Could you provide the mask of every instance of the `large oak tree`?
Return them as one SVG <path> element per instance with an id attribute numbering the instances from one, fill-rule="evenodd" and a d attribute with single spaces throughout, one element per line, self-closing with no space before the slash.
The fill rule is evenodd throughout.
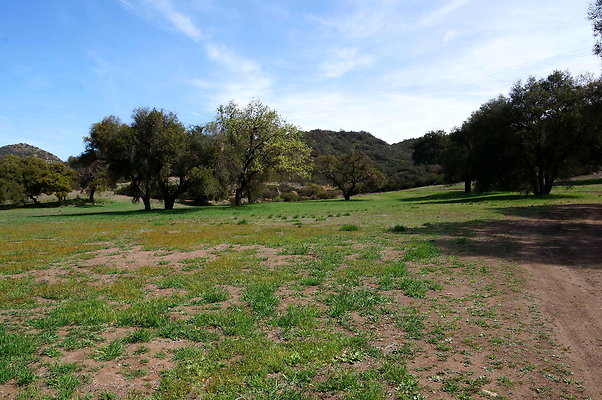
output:
<path id="1" fill-rule="evenodd" d="M 209 127 L 214 133 L 220 142 L 219 159 L 220 173 L 227 184 L 235 192 L 235 202 L 237 206 L 241 205 L 243 197 L 246 193 L 249 203 L 253 203 L 253 188 L 274 176 L 283 177 L 299 177 L 307 176 L 311 167 L 309 159 L 310 150 L 298 129 L 294 126 L 285 122 L 276 111 L 256 100 L 241 108 L 234 102 L 218 108 L 215 120 Z"/>

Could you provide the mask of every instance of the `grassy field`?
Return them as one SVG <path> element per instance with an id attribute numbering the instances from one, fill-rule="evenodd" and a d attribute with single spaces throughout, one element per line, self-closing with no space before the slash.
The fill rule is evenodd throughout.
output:
<path id="1" fill-rule="evenodd" d="M 536 218 L 548 208 L 574 204 L 601 204 L 602 184 L 595 180 L 567 189 L 559 188 L 547 199 L 513 194 L 466 195 L 454 187 L 435 187 L 363 196 L 347 203 L 341 200 L 261 204 L 235 208 L 226 206 L 196 207 L 180 206 L 172 211 L 145 212 L 126 201 L 109 201 L 97 206 L 0 210 L 0 394 L 6 398 L 33 399 L 134 399 L 151 397 L 158 399 L 441 399 L 586 398 L 586 390 L 566 357 L 568 349 L 555 339 L 553 326 L 530 296 L 518 258 L 517 242 L 501 236 L 491 243 L 484 231 L 507 220 Z"/>

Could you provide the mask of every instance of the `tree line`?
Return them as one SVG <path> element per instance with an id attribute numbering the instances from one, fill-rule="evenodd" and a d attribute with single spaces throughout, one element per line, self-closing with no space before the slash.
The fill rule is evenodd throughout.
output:
<path id="1" fill-rule="evenodd" d="M 512 190 L 544 195 L 549 194 L 558 179 L 573 176 L 579 172 L 595 171 L 602 163 L 602 80 L 585 76 L 574 77 L 568 72 L 557 71 L 544 78 L 539 79 L 531 77 L 523 83 L 519 81 L 511 89 L 508 95 L 494 98 L 484 104 L 477 110 L 459 127 L 454 129 L 448 134 L 443 131 L 432 131 L 417 140 L 414 147 L 413 159 L 416 164 L 440 164 L 448 182 L 464 181 L 466 193 L 474 188 L 479 191 Z"/>
<path id="2" fill-rule="evenodd" d="M 242 108 L 233 102 L 218 108 L 214 120 L 206 124 L 187 127 L 179 121 L 175 114 L 162 110 L 143 108 L 134 110 L 131 123 L 127 124 L 112 115 L 92 125 L 89 135 L 85 139 L 86 149 L 80 156 L 70 159 L 70 163 L 79 173 L 81 187 L 88 191 L 91 201 L 96 191 L 114 188 L 120 182 L 128 183 L 124 191 L 136 201 L 142 201 L 146 210 L 151 210 L 151 198 L 162 200 L 165 209 L 172 209 L 177 199 L 190 198 L 198 205 L 206 204 L 211 200 L 221 200 L 232 196 L 234 205 L 239 206 L 244 202 L 253 203 L 263 190 L 266 182 L 288 180 L 309 181 L 315 165 L 326 180 L 339 189 L 347 201 L 353 195 L 376 188 L 384 182 L 382 175 L 363 154 L 352 152 L 343 156 L 323 156 L 313 160 L 302 133 L 294 126 L 288 123 L 274 110 L 258 101 L 253 101 Z"/>

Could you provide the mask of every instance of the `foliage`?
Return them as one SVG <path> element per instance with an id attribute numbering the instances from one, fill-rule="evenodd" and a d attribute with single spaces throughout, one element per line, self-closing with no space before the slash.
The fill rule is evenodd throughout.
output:
<path id="1" fill-rule="evenodd" d="M 590 4 L 588 11 L 588 19 L 592 22 L 594 34 L 597 40 L 594 46 L 593 50 L 595 55 L 602 56 L 602 0 L 593 0 Z"/>
<path id="2" fill-rule="evenodd" d="M 41 194 L 56 195 L 59 201 L 64 200 L 71 189 L 75 178 L 75 172 L 62 163 L 49 163 L 37 157 L 31 156 L 21 158 L 14 155 L 10 155 L 0 160 L 0 202 L 22 203 L 27 198 L 31 199 L 34 203 L 38 203 L 38 198 Z"/>
<path id="3" fill-rule="evenodd" d="M 512 109 L 513 132 L 520 149 L 521 170 L 524 171 L 524 183 L 529 185 L 535 194 L 549 194 L 556 180 L 560 177 L 568 176 L 582 153 L 600 143 L 599 122 L 600 115 L 590 110 L 600 108 L 600 81 L 578 80 L 566 72 L 557 71 L 544 79 L 536 79 L 532 77 L 523 85 L 517 82 L 510 94 Z"/>
<path id="4" fill-rule="evenodd" d="M 446 139 L 447 144 L 436 158 L 442 165 L 447 180 L 451 182 L 461 180 L 465 181 L 465 191 L 470 193 L 472 182 L 476 182 L 476 189 L 480 191 L 503 190 L 516 190 L 541 195 L 549 194 L 557 179 L 577 173 L 595 170 L 601 163 L 602 135 L 601 116 L 602 98 L 602 82 L 587 77 L 575 78 L 566 72 L 557 71 L 543 79 L 529 78 L 524 84 L 517 82 L 507 97 L 501 96 L 484 104 L 465 121 L 460 128 L 452 131 Z M 433 137 L 425 137 L 424 142 L 428 142 Z"/>
<path id="5" fill-rule="evenodd" d="M 192 186 L 193 182 L 199 185 L 204 184 L 202 171 L 198 170 L 205 147 L 197 144 L 203 140 L 203 130 L 197 126 L 187 131 L 175 114 L 156 109 L 140 108 L 133 111 L 131 126 L 123 124 L 118 118 L 111 116 L 92 126 L 89 137 L 85 139 L 88 143 L 87 152 L 94 152 L 99 159 L 106 162 L 110 176 L 115 180 L 122 178 L 130 181 L 130 192 L 135 200 L 142 199 L 146 210 L 151 210 L 150 198 L 155 194 L 164 202 L 165 209 L 172 209 L 176 199 Z"/>
<path id="6" fill-rule="evenodd" d="M 354 151 L 338 156 L 330 155 L 320 156 L 316 162 L 316 170 L 321 174 L 334 186 L 341 190 L 345 200 L 350 200 L 350 197 L 357 194 L 380 188 L 385 185 L 385 177 L 364 154 Z"/>
<path id="7" fill-rule="evenodd" d="M 97 192 L 115 188 L 115 182 L 111 180 L 108 171 L 108 166 L 105 160 L 100 159 L 95 149 L 88 149 L 78 157 L 69 157 L 68 162 L 69 166 L 77 172 L 79 180 L 80 189 L 88 194 L 90 203 L 95 201 L 94 197 Z"/>
<path id="8" fill-rule="evenodd" d="M 258 101 L 253 101 L 243 108 L 233 102 L 218 108 L 215 122 L 211 124 L 211 128 L 220 141 L 219 164 L 224 180 L 235 192 L 235 205 L 241 205 L 243 194 L 247 194 L 249 203 L 253 203 L 254 189 L 263 182 L 267 181 L 270 176 L 307 176 L 310 164 L 308 158 L 310 151 L 305 143 L 301 134 L 295 127 L 283 121 L 277 112 Z"/>
<path id="9" fill-rule="evenodd" d="M 445 131 L 439 130 L 437 131 L 431 131 L 426 133 L 423 137 L 416 139 L 413 148 L 412 159 L 415 164 L 440 164 L 440 156 L 443 150 L 446 146 L 448 137 L 446 135 Z"/>

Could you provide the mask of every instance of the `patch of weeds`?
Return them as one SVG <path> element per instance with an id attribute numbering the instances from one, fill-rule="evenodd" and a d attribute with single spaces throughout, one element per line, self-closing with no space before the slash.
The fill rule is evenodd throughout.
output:
<path id="1" fill-rule="evenodd" d="M 173 299 L 159 298 L 158 299 L 144 300 L 133 304 L 129 307 L 119 312 L 117 318 L 118 325 L 123 326 L 128 326 L 144 328 L 155 328 L 160 326 L 165 323 L 167 312 L 175 305 Z"/>
<path id="2" fill-rule="evenodd" d="M 405 363 L 398 364 L 391 362 L 387 362 L 381 367 L 380 371 L 384 379 L 396 385 L 397 398 L 403 400 L 421 400 L 425 398 L 419 393 L 420 385 L 417 378 L 414 375 L 410 374 Z"/>
<path id="3" fill-rule="evenodd" d="M 311 247 L 309 244 L 305 243 L 296 243 L 285 246 L 278 254 L 283 255 L 306 255 L 310 253 Z"/>
<path id="4" fill-rule="evenodd" d="M 100 329 L 99 327 L 87 327 L 85 328 L 78 328 L 70 330 L 60 344 L 62 348 L 68 351 L 89 347 L 94 345 L 105 340 L 99 333 Z"/>
<path id="5" fill-rule="evenodd" d="M 196 347 L 184 347 L 177 349 L 173 350 L 174 357 L 174 361 L 186 361 L 201 357 L 203 354 L 203 350 Z"/>
<path id="6" fill-rule="evenodd" d="M 350 232 L 355 231 L 359 231 L 359 227 L 356 225 L 350 224 L 352 225 L 344 225 L 340 226 L 339 231 Z"/>
<path id="7" fill-rule="evenodd" d="M 75 363 L 59 363 L 48 366 L 48 376 L 46 380 L 46 384 L 57 391 L 57 399 L 71 399 L 81 382 L 81 378 L 73 374 L 79 371 L 80 367 Z"/>
<path id="8" fill-rule="evenodd" d="M 6 332 L 3 326 L 0 325 L 0 384 L 3 384 L 14 378 L 18 386 L 25 386 L 30 384 L 35 379 L 35 375 L 29 366 L 34 357 L 35 352 L 38 350 L 38 345 L 33 337 L 19 333 Z"/>
<path id="9" fill-rule="evenodd" d="M 46 329 L 72 325 L 97 325 L 111 322 L 115 319 L 115 314 L 113 309 L 106 301 L 98 299 L 71 299 L 62 303 L 48 314 L 47 316 L 32 320 L 31 324 L 34 328 L 41 329 Z"/>
<path id="10" fill-rule="evenodd" d="M 315 320 L 319 314 L 319 310 L 315 306 L 301 305 L 289 305 L 286 311 L 279 315 L 274 321 L 274 325 L 286 329 L 290 329 L 295 327 L 312 328 L 316 325 Z"/>
<path id="11" fill-rule="evenodd" d="M 255 314 L 261 317 L 267 317 L 273 315 L 274 312 L 279 303 L 279 299 L 275 297 L 276 286 L 268 283 L 256 283 L 248 286 L 242 294 L 242 300 L 247 302 Z"/>
<path id="12" fill-rule="evenodd" d="M 342 369 L 331 374 L 330 372 L 325 381 L 319 382 L 314 386 L 317 391 L 325 392 L 340 391 L 348 390 L 359 387 L 359 381 L 360 375 L 351 370 L 346 369 Z"/>
<path id="13" fill-rule="evenodd" d="M 404 226 L 399 224 L 389 228 L 388 229 L 387 231 L 391 233 L 404 233 L 408 231 L 408 230 L 409 229 Z"/>
<path id="14" fill-rule="evenodd" d="M 103 290 L 106 296 L 111 299 L 123 301 L 130 301 L 142 299 L 144 295 L 143 289 L 144 283 L 143 279 L 128 276 L 126 277 L 120 277 L 114 282 Z"/>
<path id="15" fill-rule="evenodd" d="M 199 328 L 190 323 L 182 321 L 175 321 L 169 320 L 160 326 L 157 332 L 159 336 L 175 340 L 189 340 L 195 342 L 203 342 L 212 340 L 217 338 L 217 335 L 204 329 Z"/>
<path id="16" fill-rule="evenodd" d="M 439 256 L 440 253 L 432 241 L 412 241 L 408 246 L 404 254 L 404 261 L 421 261 L 431 259 L 435 257 Z"/>
<path id="17" fill-rule="evenodd" d="M 323 283 L 325 278 L 324 274 L 318 274 L 314 275 L 301 277 L 298 281 L 298 284 L 302 286 L 319 286 Z"/>
<path id="18" fill-rule="evenodd" d="M 411 342 L 406 342 L 408 343 L 404 343 L 401 347 L 396 348 L 392 353 L 397 356 L 398 356 L 403 359 L 414 359 L 420 350 L 421 349 L 417 348 L 415 344 Z"/>
<path id="19" fill-rule="evenodd" d="M 178 289 L 183 290 L 189 287 L 189 279 L 186 275 L 180 274 L 172 274 L 157 283 L 157 287 L 160 289 Z"/>
<path id="20" fill-rule="evenodd" d="M 119 340 L 115 340 L 108 345 L 97 349 L 94 352 L 92 358 L 97 361 L 111 361 L 123 356 L 124 350 L 123 341 Z"/>
<path id="21" fill-rule="evenodd" d="M 454 374 L 454 376 L 446 376 L 442 373 L 430 378 L 432 380 L 436 382 L 441 382 L 442 386 L 441 390 L 447 393 L 449 393 L 455 396 L 459 399 L 470 399 L 470 396 L 479 393 L 482 389 L 482 387 L 491 381 L 485 376 L 480 376 L 476 378 L 472 378 L 473 373 L 462 373 Z"/>
<path id="22" fill-rule="evenodd" d="M 427 297 L 426 295 L 427 289 L 425 282 L 419 279 L 414 278 L 410 277 L 402 277 L 395 286 L 399 289 L 404 291 L 404 294 L 410 297 L 423 299 Z"/>
<path id="23" fill-rule="evenodd" d="M 325 300 L 325 303 L 330 306 L 328 312 L 329 315 L 335 317 L 340 317 L 351 311 L 360 311 L 363 313 L 373 313 L 377 305 L 383 304 L 387 301 L 379 293 L 368 289 L 350 290 L 346 288 L 337 293 L 328 295 Z"/>
<path id="24" fill-rule="evenodd" d="M 199 297 L 201 297 L 205 304 L 211 304 L 225 301 L 229 299 L 230 295 L 227 289 L 219 286 L 212 286 L 199 294 Z"/>
<path id="25" fill-rule="evenodd" d="M 378 260 L 382 259 L 382 255 L 381 248 L 375 246 L 371 246 L 371 247 L 364 249 L 360 251 L 358 259 L 363 260 L 375 261 Z"/>
<path id="26" fill-rule="evenodd" d="M 124 339 L 124 343 L 145 343 L 149 342 L 153 338 L 153 334 L 150 330 L 146 329 L 137 329 L 127 335 Z"/>
<path id="27" fill-rule="evenodd" d="M 225 335 L 245 337 L 251 336 L 255 331 L 255 317 L 239 307 L 233 307 L 216 313 L 200 313 L 195 318 L 195 322 L 198 326 L 207 327 L 212 327 L 220 329 Z"/>
<path id="28" fill-rule="evenodd" d="M 250 223 L 245 219 L 243 219 L 239 221 L 238 220 L 237 225 L 247 225 Z"/>
<path id="29" fill-rule="evenodd" d="M 42 354 L 48 357 L 52 358 L 56 358 L 61 357 L 63 353 L 58 347 L 54 346 L 49 346 L 42 351 Z"/>
<path id="30" fill-rule="evenodd" d="M 401 307 L 401 312 L 397 318 L 397 322 L 400 328 L 406 332 L 408 338 L 416 340 L 422 338 L 425 325 L 424 321 L 426 316 L 421 314 L 419 310 L 413 307 L 409 306 Z"/>

